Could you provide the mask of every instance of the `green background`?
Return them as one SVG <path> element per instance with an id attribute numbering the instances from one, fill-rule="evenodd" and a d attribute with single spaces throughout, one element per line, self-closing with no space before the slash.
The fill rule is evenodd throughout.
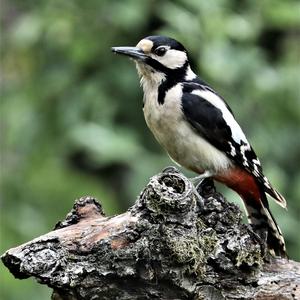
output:
<path id="1" fill-rule="evenodd" d="M 227 100 L 261 160 L 266 174 L 288 201 L 288 212 L 272 204 L 272 210 L 284 234 L 291 259 L 300 260 L 299 212 L 300 208 L 300 129 L 299 68 L 300 2 L 289 0 L 239 0 L 131 1 L 95 0 L 90 1 L 74 0 L 63 1 L 55 0 L 3 0 L 1 6 L 1 241 L 0 253 L 46 232 L 70 210 L 76 198 L 89 194 L 99 199 L 108 215 L 124 212 L 133 202 L 150 177 L 171 163 L 146 127 L 142 113 L 142 93 L 134 65 L 127 59 L 112 54 L 109 47 L 134 45 L 145 36 L 154 34 L 169 35 L 181 41 L 190 52 L 194 71 L 213 86 Z M 1 299 L 9 300 L 30 299 L 49 299 L 50 289 L 31 280 L 17 281 L 1 263 L 0 270 Z M 223 187 L 219 187 L 229 199 L 241 203 L 234 193 Z"/>

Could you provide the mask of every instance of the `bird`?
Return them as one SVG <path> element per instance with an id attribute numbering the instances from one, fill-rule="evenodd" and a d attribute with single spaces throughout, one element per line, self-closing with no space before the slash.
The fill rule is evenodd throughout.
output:
<path id="1" fill-rule="evenodd" d="M 276 256 L 287 257 L 283 235 L 270 210 L 267 195 L 271 196 L 280 206 L 286 208 L 286 200 L 272 185 L 264 174 L 260 161 L 237 121 L 230 107 L 217 92 L 192 70 L 188 51 L 181 43 L 170 37 L 154 35 L 141 39 L 135 47 L 111 47 L 112 51 L 117 54 L 124 55 L 134 60 L 140 80 L 144 95 L 143 100 L 143 110 L 146 123 L 156 139 L 176 164 L 198 174 L 197 178 L 211 178 L 225 185 L 239 194 L 243 201 L 249 222 L 254 230 L 266 243 L 270 253 Z"/>

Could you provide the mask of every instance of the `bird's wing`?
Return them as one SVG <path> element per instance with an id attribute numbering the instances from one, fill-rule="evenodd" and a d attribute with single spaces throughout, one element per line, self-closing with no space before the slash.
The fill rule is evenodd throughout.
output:
<path id="1" fill-rule="evenodd" d="M 183 82 L 182 109 L 186 119 L 197 132 L 215 147 L 226 154 L 235 164 L 249 172 L 256 178 L 258 182 L 264 186 L 264 190 L 278 202 L 281 206 L 286 207 L 285 199 L 273 188 L 268 180 L 263 174 L 262 168 L 260 162 L 242 130 L 225 101 L 210 88 L 199 84 Z"/>

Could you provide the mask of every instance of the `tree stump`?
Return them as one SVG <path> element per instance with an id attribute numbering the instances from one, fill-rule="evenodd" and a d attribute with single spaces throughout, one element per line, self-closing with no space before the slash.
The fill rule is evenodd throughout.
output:
<path id="1" fill-rule="evenodd" d="M 106 217 L 99 202 L 91 197 L 84 197 L 76 201 L 73 208 L 64 221 L 58 223 L 54 230 L 27 243 L 7 251 L 2 257 L 2 261 L 15 277 L 22 279 L 34 276 L 40 284 L 46 284 L 53 289 L 52 299 L 60 300 L 133 299 L 269 299 L 300 299 L 300 264 L 290 260 L 270 257 L 266 251 L 265 244 L 252 230 L 250 226 L 241 223 L 242 213 L 236 205 L 228 202 L 215 189 L 212 181 L 207 179 L 202 182 L 197 193 L 190 181 L 175 169 L 170 169 L 153 177 L 141 193 L 133 207 L 123 214 L 111 217 Z"/>

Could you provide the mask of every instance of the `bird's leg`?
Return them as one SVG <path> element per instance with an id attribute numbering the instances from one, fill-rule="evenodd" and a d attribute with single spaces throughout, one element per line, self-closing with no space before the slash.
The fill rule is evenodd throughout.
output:
<path id="1" fill-rule="evenodd" d="M 197 188 L 201 183 L 203 179 L 211 177 L 214 175 L 211 171 L 206 170 L 206 171 L 199 175 L 195 177 L 189 179 L 191 180 L 191 181 L 196 187 Z"/>

